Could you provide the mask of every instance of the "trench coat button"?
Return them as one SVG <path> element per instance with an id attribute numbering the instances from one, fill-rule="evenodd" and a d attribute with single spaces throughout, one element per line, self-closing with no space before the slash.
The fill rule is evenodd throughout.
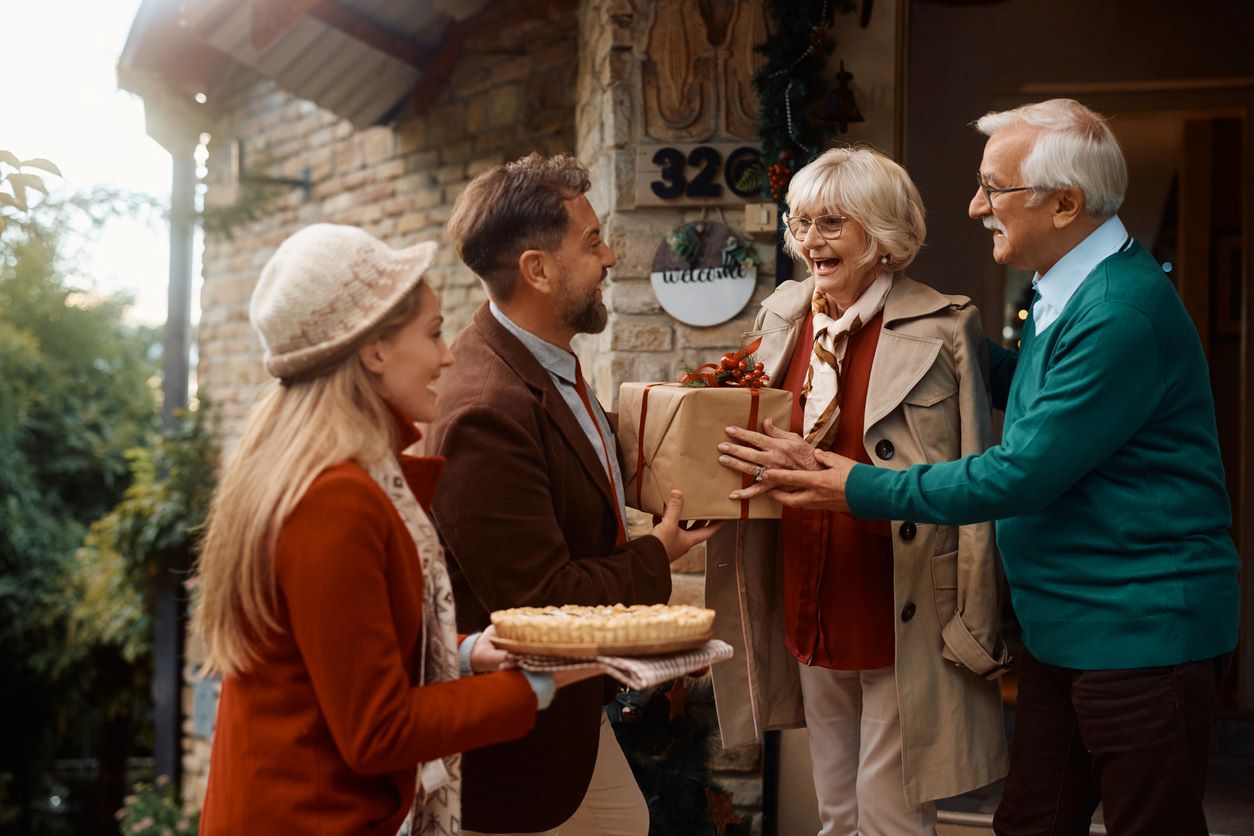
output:
<path id="1" fill-rule="evenodd" d="M 906 521 L 908 522 L 903 522 L 899 528 L 899 533 L 901 540 L 908 542 L 912 541 L 915 537 L 917 533 L 917 526 L 912 522 Z"/>
<path id="2" fill-rule="evenodd" d="M 883 439 L 876 444 L 875 451 L 877 456 L 882 460 L 891 460 L 896 452 L 893 445 L 888 439 Z"/>
<path id="3" fill-rule="evenodd" d="M 901 615 L 902 622 L 909 622 L 914 616 L 916 612 L 916 606 L 913 602 L 909 602 L 903 609 Z"/>

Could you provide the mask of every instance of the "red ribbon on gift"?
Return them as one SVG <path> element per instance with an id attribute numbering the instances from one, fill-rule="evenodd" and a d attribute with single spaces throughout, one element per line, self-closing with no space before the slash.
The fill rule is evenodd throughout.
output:
<path id="1" fill-rule="evenodd" d="M 752 387 L 750 391 L 751 398 L 749 418 L 746 426 L 756 430 L 759 410 L 759 387 Z M 746 498 L 740 500 L 741 506 L 741 512 L 740 519 L 744 520 L 748 518 L 750 500 Z M 741 488 L 745 489 L 751 486 L 755 480 L 751 474 L 743 474 Z"/>
<path id="2" fill-rule="evenodd" d="M 704 364 L 684 374 L 680 379 L 680 383 L 697 388 L 705 387 L 712 388 L 745 388 L 750 390 L 750 409 L 746 427 L 757 428 L 759 409 L 759 389 L 770 380 L 761 363 L 757 363 L 750 367 L 747 361 L 760 346 L 760 337 L 737 351 L 725 353 L 719 363 Z M 659 384 L 652 384 L 645 387 L 642 394 L 638 434 L 636 478 L 637 490 L 637 507 L 642 506 L 642 495 L 644 467 L 644 440 L 648 408 L 649 390 Z M 740 520 L 748 519 L 750 499 L 741 499 Z M 742 477 L 742 489 L 750 486 L 753 482 L 753 477 L 745 473 Z"/>

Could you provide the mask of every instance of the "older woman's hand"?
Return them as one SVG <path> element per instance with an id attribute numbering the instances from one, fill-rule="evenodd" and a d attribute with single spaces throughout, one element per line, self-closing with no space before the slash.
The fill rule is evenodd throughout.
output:
<path id="1" fill-rule="evenodd" d="M 732 469 L 755 477 L 759 476 L 759 469 L 774 468 L 793 470 L 819 470 L 814 448 L 799 435 L 777 428 L 768 417 L 764 423 L 765 434 L 738 427 L 725 427 L 725 433 L 739 443 L 722 442 L 718 446 L 720 463 Z"/>

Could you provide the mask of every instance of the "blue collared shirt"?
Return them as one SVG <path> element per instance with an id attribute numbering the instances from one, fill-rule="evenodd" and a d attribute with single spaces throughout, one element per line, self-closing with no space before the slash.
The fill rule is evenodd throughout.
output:
<path id="1" fill-rule="evenodd" d="M 1042 333 L 1059 317 L 1067 303 L 1086 278 L 1098 264 L 1130 243 L 1130 238 L 1124 226 L 1117 216 L 1112 216 L 1064 256 L 1042 276 L 1039 272 L 1034 277 L 1032 283 L 1039 296 L 1033 307 L 1033 319 L 1036 334 Z"/>
<path id="2" fill-rule="evenodd" d="M 597 417 L 595 426 L 575 386 L 576 358 L 570 351 L 546 341 L 523 329 L 507 317 L 494 303 L 489 302 L 490 311 L 502 326 L 518 338 L 547 372 L 605 467 L 608 463 L 607 472 L 620 503 L 619 514 L 625 525 L 626 515 L 624 486 L 618 462 L 616 440 L 604 412 L 595 396 L 589 391 L 589 401 Z M 603 451 L 601 438 L 605 439 L 608 450 Z"/>

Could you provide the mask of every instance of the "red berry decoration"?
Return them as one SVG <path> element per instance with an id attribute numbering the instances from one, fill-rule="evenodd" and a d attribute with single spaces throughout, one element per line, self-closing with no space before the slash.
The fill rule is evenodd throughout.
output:
<path id="1" fill-rule="evenodd" d="M 758 388 L 766 384 L 769 378 L 763 370 L 763 364 L 755 360 L 754 353 L 760 345 L 761 337 L 735 352 L 728 352 L 716 363 L 709 363 L 687 370 L 681 377 L 679 382 L 688 386 L 715 388 L 719 387 Z"/>
<path id="2" fill-rule="evenodd" d="M 768 177 L 771 196 L 775 201 L 780 202 L 785 198 L 792 174 L 791 170 L 785 163 L 777 163 L 770 166 L 768 170 Z"/>

